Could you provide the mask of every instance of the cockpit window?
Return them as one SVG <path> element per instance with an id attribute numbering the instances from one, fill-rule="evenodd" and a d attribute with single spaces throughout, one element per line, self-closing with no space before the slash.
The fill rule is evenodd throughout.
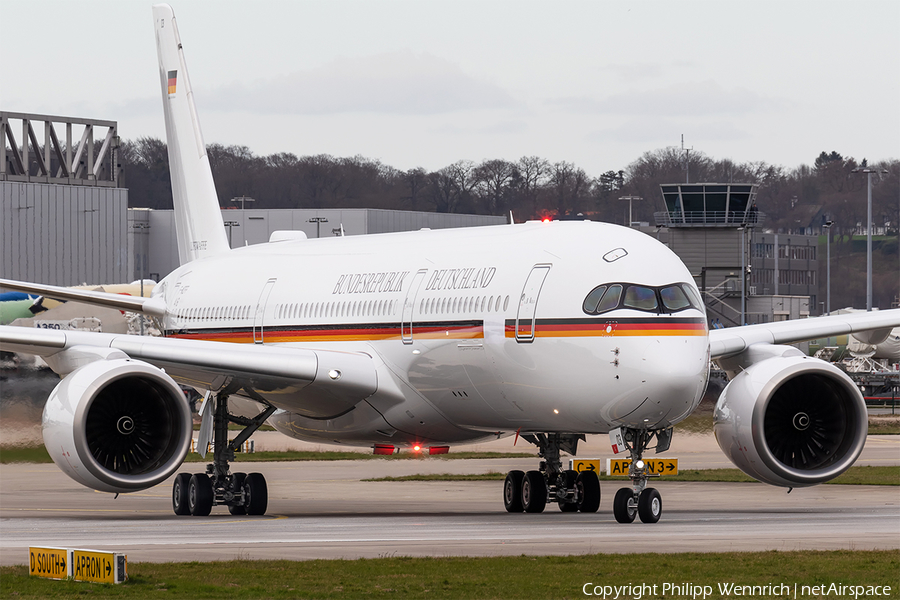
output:
<path id="1" fill-rule="evenodd" d="M 604 285 L 596 288 L 589 293 L 583 304 L 583 311 L 589 314 L 595 312 L 599 302 L 607 288 L 608 287 Z"/>
<path id="2" fill-rule="evenodd" d="M 641 310 L 651 311 L 656 309 L 658 305 L 655 289 L 643 286 L 629 285 L 626 291 L 623 303 L 625 307 Z"/>
<path id="3" fill-rule="evenodd" d="M 660 289 L 660 296 L 664 305 L 667 310 L 672 312 L 682 310 L 690 307 L 691 303 L 680 285 L 672 285 Z"/>
<path id="4" fill-rule="evenodd" d="M 610 286 L 597 308 L 597 314 L 611 310 L 617 307 L 622 293 L 623 286 L 619 284 L 615 284 Z"/>
<path id="5" fill-rule="evenodd" d="M 658 313 L 673 313 L 692 308 L 703 311 L 702 302 L 692 286 L 685 283 L 677 283 L 656 287 L 625 283 L 612 283 L 598 286 L 592 290 L 584 300 L 583 309 L 586 314 L 602 314 L 615 309 L 624 308 Z"/>
<path id="6" fill-rule="evenodd" d="M 691 285 L 682 284 L 683 289 L 685 290 L 690 300 L 692 306 L 698 310 L 702 310 L 703 305 L 703 301 L 694 287 L 690 286 Z"/>

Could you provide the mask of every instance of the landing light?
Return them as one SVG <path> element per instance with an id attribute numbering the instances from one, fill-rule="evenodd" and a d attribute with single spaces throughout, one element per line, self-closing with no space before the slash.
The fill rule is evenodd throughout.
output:
<path id="1" fill-rule="evenodd" d="M 644 467 L 644 461 L 642 460 L 638 460 L 637 462 L 636 460 L 635 467 L 638 469 L 643 469 Z"/>
<path id="2" fill-rule="evenodd" d="M 554 414 L 559 414 L 559 413 L 558 409 L 555 409 L 553 410 Z"/>

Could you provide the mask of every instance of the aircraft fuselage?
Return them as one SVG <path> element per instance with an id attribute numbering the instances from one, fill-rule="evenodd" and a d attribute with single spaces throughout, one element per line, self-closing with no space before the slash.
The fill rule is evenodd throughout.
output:
<path id="1" fill-rule="evenodd" d="M 282 431 L 295 437 L 345 443 L 453 443 L 517 431 L 602 433 L 619 426 L 657 430 L 678 422 L 696 408 L 708 377 L 708 330 L 699 302 L 667 309 L 661 290 L 675 283 L 699 299 L 692 277 L 678 257 L 651 237 L 623 227 L 591 222 L 556 222 L 279 242 L 247 247 L 187 264 L 171 274 L 157 288 L 169 308 L 164 327 L 167 336 L 241 343 L 270 344 L 365 353 L 379 360 L 379 392 L 350 411 L 332 415 L 305 415 L 294 405 L 290 388 L 238 392 L 249 397 L 259 396 L 281 409 L 270 420 Z M 623 300 L 613 309 L 590 315 L 584 305 L 589 294 L 601 284 L 620 285 Z M 218 289 L 237 272 L 242 278 L 225 296 Z"/>

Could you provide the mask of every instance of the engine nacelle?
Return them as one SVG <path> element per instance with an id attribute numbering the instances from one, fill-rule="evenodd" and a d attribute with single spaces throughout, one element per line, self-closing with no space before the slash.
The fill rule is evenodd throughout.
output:
<path id="1" fill-rule="evenodd" d="M 862 395 L 847 375 L 829 363 L 806 356 L 785 356 L 763 360 L 750 366 L 735 377 L 722 392 L 715 409 L 714 430 L 718 444 L 733 463 L 751 477 L 773 485 L 788 487 L 803 487 L 822 483 L 837 477 L 854 463 L 864 447 L 868 426 L 867 411 Z"/>
<path id="2" fill-rule="evenodd" d="M 92 489 L 115 493 L 140 491 L 162 482 L 178 469 L 189 449 L 192 432 L 192 416 L 184 394 L 175 381 L 161 370 L 144 362 L 122 358 L 111 360 L 99 360 L 80 367 L 65 377 L 51 393 L 43 411 L 43 435 L 45 446 L 56 465 L 74 480 Z"/>

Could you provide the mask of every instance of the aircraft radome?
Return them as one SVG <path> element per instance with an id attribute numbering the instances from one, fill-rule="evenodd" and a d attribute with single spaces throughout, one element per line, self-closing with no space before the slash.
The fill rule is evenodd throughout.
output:
<path id="1" fill-rule="evenodd" d="M 900 323 L 900 309 L 708 331 L 702 299 L 690 273 L 676 255 L 651 237 L 630 229 L 596 222 L 555 222 L 317 239 L 293 232 L 275 232 L 269 243 L 229 249 L 173 12 L 167 4 L 153 7 L 181 266 L 157 284 L 150 299 L 3 280 L 3 288 L 141 312 L 157 320 L 162 338 L 2 327 L 3 349 L 41 355 L 63 378 L 47 401 L 43 418 L 44 444 L 60 469 L 92 489 L 115 493 L 138 491 L 160 483 L 178 470 L 190 446 L 192 417 L 179 383 L 205 392 L 199 446 L 212 442 L 212 461 L 204 474 L 177 474 L 171 496 L 176 514 L 206 515 L 219 504 L 234 514 L 263 514 L 267 507 L 267 483 L 260 474 L 231 472 L 234 450 L 266 420 L 285 435 L 319 442 L 373 447 L 377 453 L 414 445 L 439 454 L 452 445 L 516 434 L 539 447 L 540 469 L 509 472 L 502 491 L 507 511 L 541 512 L 552 501 L 563 511 L 595 512 L 601 501 L 597 474 L 563 470 L 561 452 L 574 453 L 586 434 L 609 434 L 631 459 L 630 485 L 616 492 L 613 511 L 618 522 L 657 522 L 663 509 L 660 494 L 650 486 L 642 458 L 648 450 L 666 451 L 676 424 L 693 412 L 705 390 L 711 358 L 732 375 L 715 409 L 715 435 L 724 452 L 741 470 L 766 483 L 791 488 L 830 481 L 854 463 L 865 443 L 867 420 L 865 402 L 851 380 L 834 366 L 781 344 L 853 332 L 876 343 Z M 231 443 L 227 440 L 229 422 L 246 427 Z"/>

